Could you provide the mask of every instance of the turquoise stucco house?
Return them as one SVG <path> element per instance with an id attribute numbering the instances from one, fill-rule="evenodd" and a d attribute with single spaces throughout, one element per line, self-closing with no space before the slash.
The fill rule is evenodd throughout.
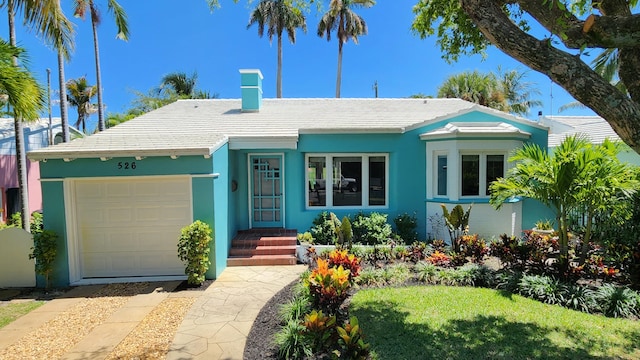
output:
<path id="1" fill-rule="evenodd" d="M 58 260 L 54 277 L 59 285 L 138 279 L 155 279 L 182 276 L 184 268 L 175 255 L 180 228 L 198 219 L 211 224 L 215 233 L 209 277 L 215 278 L 226 266 L 232 239 L 242 230 L 264 228 L 306 230 L 320 211 L 334 211 L 338 216 L 375 211 L 387 214 L 390 219 L 401 213 L 417 214 L 420 235 L 424 238 L 442 231 L 427 219 L 441 213 L 440 204 L 475 204 L 470 223 L 474 232 L 489 236 L 506 232 L 516 234 L 539 219 L 526 210 L 527 201 L 515 201 L 496 212 L 488 203 L 487 185 L 506 173 L 509 153 L 529 141 L 547 148 L 548 128 L 536 123 L 458 99 L 262 99 L 262 74 L 257 70 L 241 70 L 242 99 L 181 100 L 95 135 L 28 153 L 30 159 L 40 162 L 45 227 L 61 235 Z"/>

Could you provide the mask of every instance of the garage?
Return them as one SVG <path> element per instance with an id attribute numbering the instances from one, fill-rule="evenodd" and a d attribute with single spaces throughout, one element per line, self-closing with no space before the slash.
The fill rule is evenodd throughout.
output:
<path id="1" fill-rule="evenodd" d="M 77 248 L 77 267 L 75 272 L 80 279 L 96 278 L 167 276 L 184 275 L 184 266 L 177 256 L 177 244 L 181 228 L 192 222 L 191 182 L 189 177 L 156 177 L 124 178 L 117 178 L 82 180 L 73 180 L 71 188 L 74 216 L 76 220 L 74 236 Z"/>

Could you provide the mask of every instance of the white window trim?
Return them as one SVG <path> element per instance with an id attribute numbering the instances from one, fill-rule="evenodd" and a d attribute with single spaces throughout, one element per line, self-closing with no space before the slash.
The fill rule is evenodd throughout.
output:
<path id="1" fill-rule="evenodd" d="M 441 150 L 433 151 L 433 184 L 432 188 L 433 194 L 433 198 L 448 199 L 450 191 L 449 184 L 449 180 L 451 175 L 451 171 L 449 171 L 451 158 L 451 154 L 447 151 Z M 443 156 L 447 158 L 447 174 L 445 179 L 447 191 L 444 195 L 439 195 L 438 192 L 438 157 Z"/>
<path id="2" fill-rule="evenodd" d="M 498 150 L 498 151 L 485 150 L 479 151 L 465 150 L 459 152 L 458 184 L 460 198 L 468 199 L 469 198 L 481 198 L 485 199 L 491 197 L 487 194 L 484 194 L 484 189 L 486 189 L 486 181 L 487 167 L 486 160 L 488 155 L 503 155 L 503 170 L 504 168 L 503 176 L 506 176 L 508 154 L 507 152 Z M 480 194 L 476 195 L 462 195 L 462 168 L 463 164 L 462 157 L 465 155 L 479 155 L 479 190 Z"/>
<path id="3" fill-rule="evenodd" d="M 389 209 L 389 153 L 307 153 L 305 156 L 304 180 L 305 179 L 304 187 L 305 191 L 305 209 L 309 210 L 332 209 Z M 309 206 L 309 194 L 308 185 L 310 181 L 308 173 L 309 161 L 310 157 L 321 157 L 325 158 L 325 168 L 333 170 L 333 157 L 348 157 L 350 156 L 355 157 L 361 157 L 362 161 L 362 172 L 361 174 L 362 182 L 361 186 L 362 190 L 362 205 L 338 206 L 333 206 L 333 196 L 326 195 L 324 206 Z M 368 205 L 369 201 L 369 157 L 385 157 L 385 205 Z M 332 180 L 333 182 L 333 173 L 331 173 Z"/>

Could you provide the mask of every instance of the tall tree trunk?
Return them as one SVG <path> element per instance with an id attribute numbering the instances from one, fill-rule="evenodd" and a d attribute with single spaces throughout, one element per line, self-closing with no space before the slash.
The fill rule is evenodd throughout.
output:
<path id="1" fill-rule="evenodd" d="M 63 142 L 70 142 L 70 137 L 69 126 L 67 101 L 66 84 L 64 68 L 64 59 L 62 51 L 58 50 L 58 65 L 59 87 L 60 111 L 62 131 Z"/>
<path id="2" fill-rule="evenodd" d="M 282 37 L 280 33 L 278 36 L 278 44 L 277 75 L 277 98 L 282 98 Z"/>
<path id="3" fill-rule="evenodd" d="M 22 227 L 25 231 L 30 232 L 30 220 L 27 171 L 26 164 L 26 156 L 25 143 L 22 120 L 17 117 L 14 110 L 14 124 L 16 151 L 16 157 L 18 177 L 19 196 L 21 201 Z M 14 6 L 14 0 L 7 0 L 8 18 L 10 44 L 16 47 L 15 21 Z M 18 66 L 18 60 L 14 56 L 13 61 L 14 66 Z"/>
<path id="4" fill-rule="evenodd" d="M 342 39 L 338 38 L 339 49 L 338 56 L 337 72 L 336 89 L 336 98 L 340 98 L 341 79 L 342 63 L 342 52 L 343 44 Z"/>
<path id="5" fill-rule="evenodd" d="M 96 72 L 97 95 L 98 101 L 98 131 L 105 131 L 104 108 L 103 99 L 102 95 L 101 74 L 100 65 L 99 50 L 97 30 L 97 25 L 92 15 L 92 25 L 94 45 Z"/>

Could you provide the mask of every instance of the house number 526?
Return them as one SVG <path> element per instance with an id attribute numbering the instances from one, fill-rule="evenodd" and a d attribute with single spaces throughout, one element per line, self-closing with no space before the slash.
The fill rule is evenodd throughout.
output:
<path id="1" fill-rule="evenodd" d="M 117 167 L 119 169 L 129 170 L 130 169 L 136 169 L 136 163 L 134 162 L 118 162 Z"/>

